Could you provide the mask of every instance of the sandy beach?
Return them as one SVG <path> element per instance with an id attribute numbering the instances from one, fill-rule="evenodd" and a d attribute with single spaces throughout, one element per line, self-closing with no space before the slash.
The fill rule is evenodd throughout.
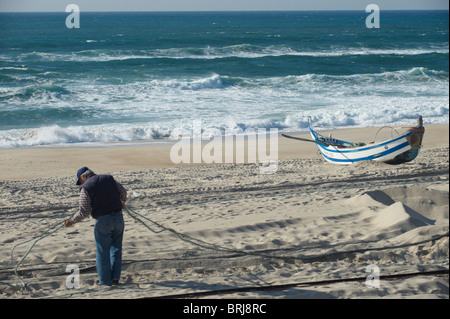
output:
<path id="1" fill-rule="evenodd" d="M 0 149 L 0 298 L 141 298 L 186 296 L 204 298 L 449 298 L 448 268 L 449 264 L 449 125 L 430 125 L 426 124 L 422 151 L 414 161 L 396 166 L 375 162 L 362 162 L 349 166 L 330 165 L 319 155 L 314 144 L 279 138 L 278 169 L 274 174 L 260 174 L 259 164 L 173 164 L 169 157 L 171 145 L 128 145 L 107 147 Z M 78 190 L 75 184 L 75 172 L 86 165 L 97 173 L 111 173 L 128 191 L 128 211 L 124 211 L 126 228 L 123 246 L 123 271 L 120 286 L 111 288 L 96 286 L 95 251 L 93 231 L 94 220 L 89 218 L 71 228 L 62 228 L 36 242 L 25 259 L 21 260 L 36 239 L 63 222 L 64 217 L 76 213 L 78 205 Z M 333 136 L 344 139 L 370 142 L 378 128 L 333 130 Z M 67 265 L 76 265 L 79 270 L 80 288 L 67 289 Z M 17 273 L 27 286 L 23 287 L 13 270 L 19 262 Z"/>

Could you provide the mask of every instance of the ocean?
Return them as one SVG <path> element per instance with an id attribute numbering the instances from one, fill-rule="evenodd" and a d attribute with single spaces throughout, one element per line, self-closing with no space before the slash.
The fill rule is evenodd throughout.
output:
<path id="1" fill-rule="evenodd" d="M 44 146 L 108 145 L 126 141 L 169 141 L 192 132 L 193 120 L 200 120 L 205 134 L 211 129 L 222 131 L 236 129 L 276 128 L 281 132 L 297 132 L 307 130 L 309 118 L 316 129 L 324 129 L 392 125 L 414 125 L 418 114 L 423 116 L 424 124 L 449 124 L 449 11 L 386 11 L 380 10 L 380 28 L 367 28 L 366 23 L 367 13 L 362 11 L 216 12 L 80 12 L 80 28 L 67 28 L 65 22 L 69 13 L 0 13 L 0 148 Z"/>

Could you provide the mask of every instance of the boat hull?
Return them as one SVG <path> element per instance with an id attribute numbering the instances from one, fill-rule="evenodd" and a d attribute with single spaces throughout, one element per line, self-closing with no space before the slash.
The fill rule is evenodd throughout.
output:
<path id="1" fill-rule="evenodd" d="M 404 135 L 396 140 L 369 146 L 351 149 L 343 149 L 336 146 L 328 146 L 318 145 L 319 150 L 326 161 L 335 164 L 339 164 L 346 165 L 355 163 L 355 162 L 371 160 L 386 162 L 394 160 L 394 158 L 403 153 L 412 149 Z"/>
<path id="2" fill-rule="evenodd" d="M 421 125 L 411 129 L 406 133 L 395 138 L 374 144 L 370 144 L 352 148 L 351 143 L 334 139 L 331 139 L 333 145 L 326 145 L 330 140 L 317 133 L 310 127 L 310 132 L 313 139 L 317 142 L 317 146 L 320 152 L 326 161 L 334 164 L 345 165 L 353 164 L 362 161 L 366 161 L 370 160 L 384 162 L 390 164 L 399 164 L 411 161 L 417 156 L 419 152 L 424 131 Z"/>

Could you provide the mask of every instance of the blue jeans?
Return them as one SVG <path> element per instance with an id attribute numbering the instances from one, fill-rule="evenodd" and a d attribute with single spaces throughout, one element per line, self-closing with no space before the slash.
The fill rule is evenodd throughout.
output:
<path id="1" fill-rule="evenodd" d="M 96 266 L 99 277 L 99 284 L 104 285 L 111 286 L 113 280 L 119 280 L 121 275 L 122 253 L 122 243 L 124 231 L 124 220 L 121 212 L 111 214 L 102 216 L 95 220 L 94 233 L 96 244 Z"/>

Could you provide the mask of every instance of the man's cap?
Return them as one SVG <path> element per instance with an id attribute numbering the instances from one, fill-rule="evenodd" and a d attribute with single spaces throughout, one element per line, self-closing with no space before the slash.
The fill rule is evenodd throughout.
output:
<path id="1" fill-rule="evenodd" d="M 77 173 L 77 180 L 76 185 L 80 185 L 79 179 L 81 175 L 87 171 L 88 170 L 90 169 L 87 167 L 83 167 L 79 169 Z"/>

